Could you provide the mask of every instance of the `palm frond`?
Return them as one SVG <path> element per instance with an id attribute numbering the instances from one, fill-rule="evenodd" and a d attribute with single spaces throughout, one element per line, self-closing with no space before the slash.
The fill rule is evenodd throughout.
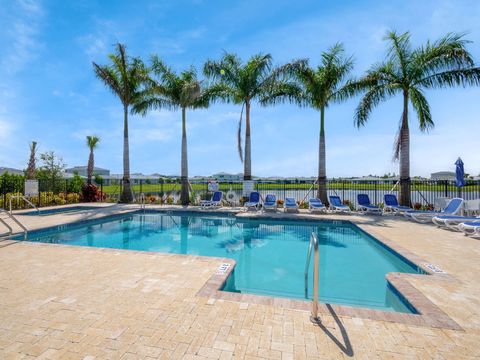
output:
<path id="1" fill-rule="evenodd" d="M 418 89 L 413 87 L 409 89 L 409 96 L 410 100 L 419 120 L 420 131 L 427 131 L 435 126 L 432 118 L 429 105 L 423 93 Z"/>
<path id="2" fill-rule="evenodd" d="M 403 78 L 407 77 L 411 52 L 410 34 L 411 33 L 407 32 L 400 34 L 394 31 L 389 31 L 384 39 L 390 41 L 390 46 L 387 55 L 391 63 L 398 66 Z"/>
<path id="3" fill-rule="evenodd" d="M 380 103 L 389 99 L 402 89 L 398 86 L 378 85 L 380 86 L 375 86 L 368 90 L 366 94 L 362 98 L 355 112 L 354 122 L 357 127 L 364 126 L 372 110 Z"/>
<path id="4" fill-rule="evenodd" d="M 418 79 L 443 71 L 474 67 L 474 61 L 470 53 L 467 50 L 465 46 L 471 42 L 464 39 L 465 34 L 450 33 L 440 39 L 432 43 L 429 40 L 426 45 L 415 50 L 412 54 L 412 79 Z"/>
<path id="5" fill-rule="evenodd" d="M 111 67 L 107 66 L 102 66 L 97 64 L 93 62 L 94 71 L 96 76 L 116 95 L 123 101 L 122 93 L 122 89 L 120 81 L 116 74 Z"/>
<path id="6" fill-rule="evenodd" d="M 427 88 L 441 88 L 457 86 L 480 86 L 480 67 L 475 67 L 475 68 L 451 70 L 433 74 L 421 79 L 413 84 L 415 85 Z"/>
<path id="7" fill-rule="evenodd" d="M 241 112 L 238 124 L 237 135 L 237 148 L 240 160 L 243 164 L 244 159 L 243 158 L 242 139 L 241 132 L 242 134 L 242 122 L 245 103 L 242 104 Z"/>

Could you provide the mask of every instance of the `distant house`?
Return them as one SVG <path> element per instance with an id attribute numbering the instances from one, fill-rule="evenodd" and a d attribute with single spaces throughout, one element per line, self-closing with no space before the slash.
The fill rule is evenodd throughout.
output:
<path id="1" fill-rule="evenodd" d="M 159 184 L 165 181 L 166 177 L 158 174 L 146 175 L 139 173 L 134 173 L 130 175 L 130 181 L 131 185 L 150 184 Z M 113 174 L 111 175 L 102 176 L 103 180 L 103 184 L 107 186 L 109 185 L 120 184 L 124 174 Z"/>
<path id="2" fill-rule="evenodd" d="M 79 175 L 83 177 L 87 177 L 87 171 L 88 167 L 86 166 L 77 166 L 70 168 L 66 168 L 65 173 L 69 174 L 73 174 L 77 173 Z M 109 176 L 110 174 L 110 170 L 105 169 L 97 167 L 94 167 L 93 172 L 94 175 L 99 175 L 103 177 L 105 176 Z"/>
<path id="3" fill-rule="evenodd" d="M 231 182 L 242 181 L 243 179 L 243 173 L 233 174 L 226 173 L 224 172 L 219 172 L 221 173 L 214 174 L 211 176 L 217 180 L 217 181 L 222 182 Z"/>
<path id="4" fill-rule="evenodd" d="M 439 172 L 431 173 L 430 181 L 431 180 L 454 180 L 456 179 L 456 175 L 455 172 L 447 171 L 441 171 Z"/>
<path id="5" fill-rule="evenodd" d="M 12 168 L 4 167 L 0 167 L 0 175 L 4 175 L 2 174 L 6 173 L 18 175 L 24 175 L 24 171 Z"/>

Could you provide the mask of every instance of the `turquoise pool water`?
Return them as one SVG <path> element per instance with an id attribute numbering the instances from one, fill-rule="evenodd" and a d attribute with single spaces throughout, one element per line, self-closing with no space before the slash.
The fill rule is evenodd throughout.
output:
<path id="1" fill-rule="evenodd" d="M 310 234 L 317 233 L 320 245 L 320 275 L 319 298 L 323 302 L 350 305 L 391 311 L 414 312 L 412 308 L 403 302 L 387 284 L 385 275 L 390 272 L 417 273 L 418 269 L 349 222 L 331 221 L 290 221 L 241 219 L 225 215 L 182 213 L 137 213 L 75 225 L 71 225 L 61 230 L 52 230 L 29 233 L 29 241 L 35 241 L 85 246 L 152 251 L 166 253 L 189 254 L 233 258 L 238 263 L 223 290 L 298 299 L 304 299 L 304 270 Z M 308 298 L 312 297 L 310 284 Z"/>

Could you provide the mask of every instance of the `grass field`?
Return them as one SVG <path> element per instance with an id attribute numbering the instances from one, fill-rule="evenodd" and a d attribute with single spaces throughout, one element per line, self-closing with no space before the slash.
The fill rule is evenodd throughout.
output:
<path id="1" fill-rule="evenodd" d="M 378 190 L 391 191 L 395 184 L 375 183 L 340 182 L 328 182 L 328 189 L 337 190 Z M 276 190 L 294 190 L 307 191 L 312 188 L 312 183 L 266 183 L 256 182 L 256 189 L 261 191 Z M 167 183 L 162 185 L 160 184 L 145 184 L 132 186 L 134 192 L 152 193 L 180 191 L 180 184 Z M 412 190 L 441 192 L 443 191 L 452 192 L 457 191 L 457 187 L 451 184 L 446 185 L 439 183 L 418 183 L 412 182 Z M 222 191 L 237 190 L 242 190 L 242 183 L 220 183 L 218 188 Z M 120 185 L 110 185 L 108 186 L 103 186 L 103 192 L 110 195 L 119 193 Z M 468 185 L 462 188 L 462 192 L 471 192 L 476 191 L 480 193 L 480 182 Z M 205 192 L 207 188 L 206 184 L 194 184 L 191 185 L 194 192 Z M 398 191 L 398 184 L 394 189 Z M 315 183 L 314 189 L 318 188 Z"/>

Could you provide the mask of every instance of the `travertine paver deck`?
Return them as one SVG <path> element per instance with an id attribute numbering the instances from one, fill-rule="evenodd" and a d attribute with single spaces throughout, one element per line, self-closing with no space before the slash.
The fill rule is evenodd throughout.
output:
<path id="1" fill-rule="evenodd" d="M 198 296 L 199 291 L 215 272 L 224 259 L 78 247 L 59 245 L 6 242 L 0 242 L 0 359 L 40 358 L 49 359 L 124 359 L 175 358 L 196 359 L 259 358 L 284 359 L 297 358 L 326 359 L 354 357 L 364 359 L 471 359 L 480 357 L 480 241 L 455 233 L 390 217 L 348 216 L 373 235 L 392 241 L 413 254 L 440 267 L 450 275 L 447 280 L 435 276 L 411 277 L 408 281 L 458 324 L 464 331 L 413 325 L 332 314 L 322 314 L 322 326 L 310 324 L 308 312 L 252 303 L 228 301 Z M 50 222 L 66 222 L 96 215 L 65 215 L 42 219 L 44 227 Z M 26 220 L 32 228 L 40 225 L 37 219 Z M 346 217 L 326 215 L 329 219 Z"/>

